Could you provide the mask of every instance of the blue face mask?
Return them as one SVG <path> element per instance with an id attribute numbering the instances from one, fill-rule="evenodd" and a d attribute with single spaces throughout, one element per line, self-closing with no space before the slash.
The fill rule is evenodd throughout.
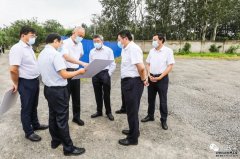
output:
<path id="1" fill-rule="evenodd" d="M 57 49 L 58 52 L 62 52 L 63 48 L 62 46 Z"/>
<path id="2" fill-rule="evenodd" d="M 123 47 L 123 46 L 119 40 L 117 44 L 118 46 L 118 47 L 122 49 Z"/>
<path id="3" fill-rule="evenodd" d="M 94 47 L 97 49 L 101 49 L 102 47 L 102 43 L 94 43 Z"/>
<path id="4" fill-rule="evenodd" d="M 83 39 L 82 37 L 78 36 L 77 36 L 75 40 L 76 43 L 80 43 Z"/>
<path id="5" fill-rule="evenodd" d="M 29 45 L 33 45 L 35 42 L 36 38 L 30 38 L 28 42 Z"/>
<path id="6" fill-rule="evenodd" d="M 158 48 L 159 44 L 158 45 L 158 41 L 153 40 L 152 45 L 154 48 Z"/>

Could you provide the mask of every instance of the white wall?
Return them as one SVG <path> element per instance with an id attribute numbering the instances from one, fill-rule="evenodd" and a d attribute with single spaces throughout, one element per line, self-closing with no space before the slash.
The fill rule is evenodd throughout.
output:
<path id="1" fill-rule="evenodd" d="M 191 44 L 191 48 L 190 51 L 193 52 L 210 52 L 209 49 L 212 44 L 214 44 L 218 47 L 219 46 L 223 46 L 220 48 L 220 52 L 224 52 L 230 48 L 228 47 L 240 45 L 240 41 L 233 41 L 217 42 L 205 41 L 207 42 L 195 41 L 172 41 L 170 40 L 165 42 L 165 45 L 171 48 L 174 52 L 178 52 L 179 49 L 184 47 L 185 43 L 187 43 L 187 42 Z M 152 41 L 140 41 L 136 40 L 135 43 L 139 45 L 142 49 L 145 52 L 149 52 L 149 51 L 152 47 Z M 240 53 L 240 49 L 239 48 L 237 52 Z"/>

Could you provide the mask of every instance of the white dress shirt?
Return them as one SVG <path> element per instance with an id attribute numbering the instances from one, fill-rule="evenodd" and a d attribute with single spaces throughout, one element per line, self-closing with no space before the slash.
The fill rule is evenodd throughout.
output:
<path id="1" fill-rule="evenodd" d="M 66 86 L 67 84 L 67 79 L 63 79 L 58 73 L 58 71 L 66 69 L 66 66 L 64 58 L 63 58 L 61 53 L 57 51 L 54 47 L 50 45 L 46 45 L 44 49 L 41 52 L 38 58 L 38 63 L 40 71 L 44 85 L 49 86 L 47 87 L 56 86 Z"/>
<path id="2" fill-rule="evenodd" d="M 168 65 L 176 63 L 175 62 L 174 57 L 172 49 L 169 48 L 165 46 L 164 46 L 159 50 L 154 49 L 156 48 L 151 49 L 148 56 L 146 60 L 146 62 L 150 64 L 150 73 L 153 74 L 161 74 L 165 71 L 168 66 Z"/>
<path id="3" fill-rule="evenodd" d="M 61 53 L 63 54 L 67 54 L 77 60 L 79 60 L 81 56 L 82 57 L 84 53 L 82 44 L 81 42 L 77 44 L 74 42 L 73 41 L 71 37 L 63 41 L 63 49 Z M 73 69 L 79 68 L 79 65 L 77 64 L 69 63 L 71 62 L 66 62 L 67 68 L 75 68 Z"/>
<path id="4" fill-rule="evenodd" d="M 143 63 L 143 53 L 140 47 L 133 42 L 131 42 L 125 47 L 127 48 L 123 48 L 121 54 L 122 59 L 121 64 L 121 77 L 122 79 L 128 77 L 138 77 L 140 76 L 137 68 L 136 64 L 141 63 Z"/>
<path id="5" fill-rule="evenodd" d="M 10 49 L 9 58 L 9 63 L 12 67 L 12 65 L 16 65 L 19 66 L 19 76 L 20 78 L 29 79 L 33 79 L 38 77 L 40 73 L 39 72 L 39 71 L 35 54 L 31 46 L 25 43 L 21 40 L 18 43 L 11 47 L 13 48 Z"/>
<path id="6" fill-rule="evenodd" d="M 101 49 L 99 50 L 95 48 L 92 49 L 89 54 L 89 60 L 90 64 L 94 59 L 111 60 L 114 60 L 114 56 L 112 49 L 108 47 L 103 45 Z M 116 69 L 116 65 L 115 61 L 113 61 L 110 65 L 103 69 L 103 70 L 107 69 L 109 70 L 108 72 L 110 76 L 111 76 L 115 69 Z"/>

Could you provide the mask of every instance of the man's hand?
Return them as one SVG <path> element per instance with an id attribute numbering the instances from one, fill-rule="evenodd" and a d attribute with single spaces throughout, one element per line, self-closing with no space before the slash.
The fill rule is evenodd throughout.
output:
<path id="1" fill-rule="evenodd" d="M 82 66 L 85 68 L 90 64 L 83 62 Z"/>
<path id="2" fill-rule="evenodd" d="M 143 82 L 144 84 L 144 86 L 149 86 L 148 78 Z"/>
<path id="3" fill-rule="evenodd" d="M 153 82 L 157 82 L 157 79 L 154 77 L 150 75 L 150 81 Z"/>
<path id="4" fill-rule="evenodd" d="M 82 68 L 78 70 L 78 74 L 84 74 L 86 71 L 86 69 L 84 68 Z"/>
<path id="5" fill-rule="evenodd" d="M 18 91 L 18 85 L 13 84 L 13 88 L 12 92 L 15 93 Z"/>

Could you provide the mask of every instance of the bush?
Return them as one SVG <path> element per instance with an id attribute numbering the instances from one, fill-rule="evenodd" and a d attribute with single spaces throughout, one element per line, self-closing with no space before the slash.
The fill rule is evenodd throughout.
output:
<path id="1" fill-rule="evenodd" d="M 191 50 L 191 44 L 189 43 L 185 43 L 184 47 L 181 49 L 180 48 L 178 53 L 181 54 L 186 54 L 191 53 L 190 48 Z"/>
<path id="2" fill-rule="evenodd" d="M 213 43 L 210 47 L 209 51 L 212 52 L 219 52 L 219 49 L 223 46 L 218 46 L 218 47 L 214 44 Z"/>
<path id="3" fill-rule="evenodd" d="M 240 48 L 240 45 L 236 46 L 229 46 L 231 47 L 227 50 L 226 51 L 225 53 L 230 54 L 236 54 L 238 49 Z"/>

